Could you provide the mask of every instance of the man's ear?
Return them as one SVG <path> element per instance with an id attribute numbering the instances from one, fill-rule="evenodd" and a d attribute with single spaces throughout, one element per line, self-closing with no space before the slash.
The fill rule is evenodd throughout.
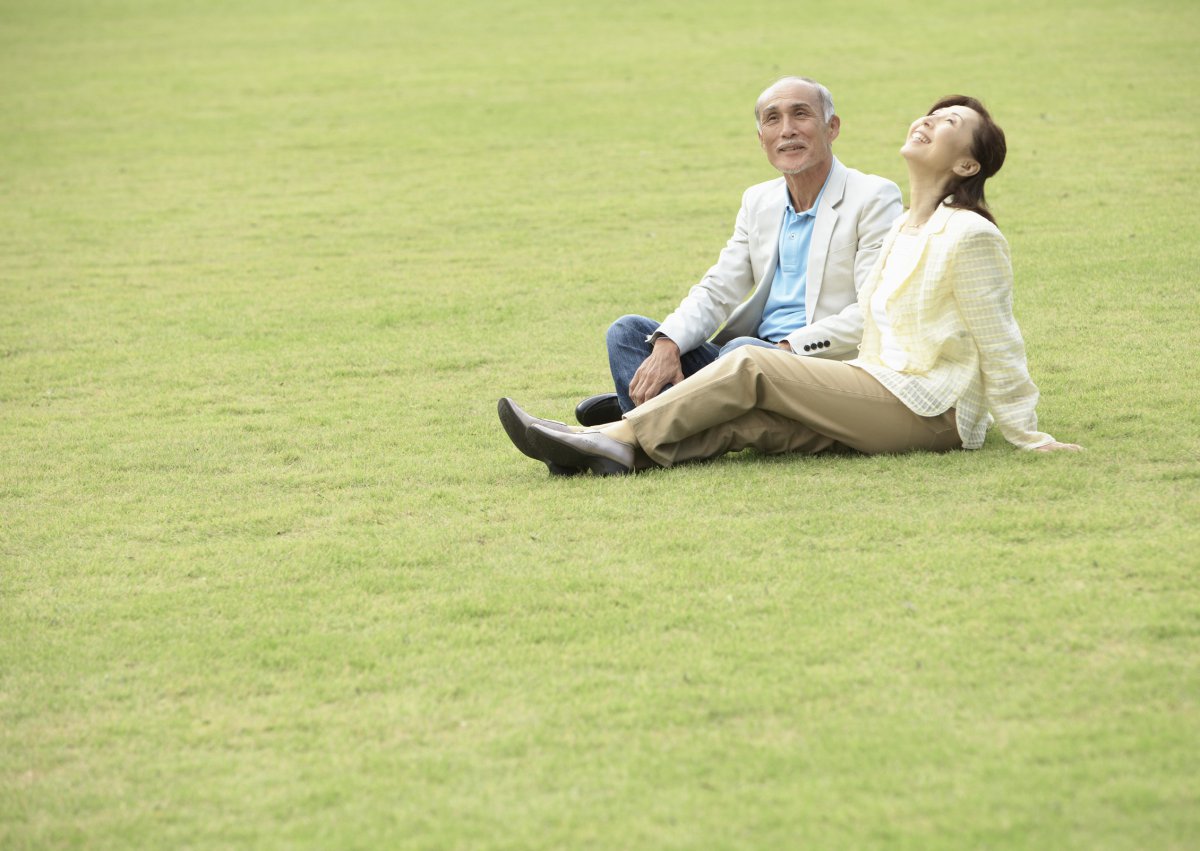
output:
<path id="1" fill-rule="evenodd" d="M 980 170 L 980 165 L 975 159 L 962 159 L 953 168 L 953 172 L 960 177 L 967 178 L 972 176 Z"/>
<path id="2" fill-rule="evenodd" d="M 830 133 L 829 138 L 830 142 L 834 141 L 838 136 L 840 132 L 840 116 L 835 114 L 830 120 L 828 125 Z"/>

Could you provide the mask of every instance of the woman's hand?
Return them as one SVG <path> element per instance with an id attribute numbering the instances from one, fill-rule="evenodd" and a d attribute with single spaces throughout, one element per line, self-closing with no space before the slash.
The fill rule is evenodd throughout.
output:
<path id="1" fill-rule="evenodd" d="M 1035 448 L 1035 451 L 1042 452 L 1065 451 L 1082 451 L 1083 448 L 1079 445 L 1070 443 L 1063 443 L 1055 441 Z"/>

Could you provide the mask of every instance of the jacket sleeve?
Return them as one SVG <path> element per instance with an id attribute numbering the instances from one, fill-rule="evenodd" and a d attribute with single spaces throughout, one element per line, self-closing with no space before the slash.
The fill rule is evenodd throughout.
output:
<path id="1" fill-rule="evenodd" d="M 853 264 L 855 293 L 860 293 L 879 257 L 881 247 L 894 221 L 904 213 L 900 190 L 894 182 L 881 180 L 879 190 L 874 193 L 863 207 L 857 221 L 858 244 Z M 825 317 L 792 333 L 787 339 L 793 351 L 798 354 L 840 358 L 850 357 L 857 353 L 863 331 L 863 314 L 857 298 L 839 312 Z"/>
<path id="2" fill-rule="evenodd" d="M 1008 245 L 998 230 L 989 229 L 969 233 L 956 247 L 952 270 L 956 299 L 967 329 L 974 339 L 979 353 L 985 402 L 1003 436 L 1011 443 L 1021 448 L 1032 449 L 1053 441 L 1052 436 L 1038 431 L 1036 409 L 1039 393 L 1028 372 L 1024 343 L 1012 309 L 1013 277 Z"/>
<path id="3" fill-rule="evenodd" d="M 749 229 L 752 213 L 750 199 L 752 190 L 746 190 L 737 216 L 733 233 L 718 260 L 689 292 L 675 311 L 667 317 L 653 335 L 665 335 L 677 344 L 682 352 L 688 352 L 698 347 L 716 332 L 749 294 L 755 285 L 749 246 Z"/>

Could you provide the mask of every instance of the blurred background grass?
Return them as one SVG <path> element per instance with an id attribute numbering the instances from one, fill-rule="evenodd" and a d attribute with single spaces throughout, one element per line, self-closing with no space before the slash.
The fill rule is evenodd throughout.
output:
<path id="1" fill-rule="evenodd" d="M 533 3 L 0 2 L 0 845 L 7 847 L 827 847 L 1184 848 L 1196 844 L 1197 460 L 1195 164 L 1197 7 L 1187 2 L 960 5 L 950 3 L 537 5 Z M 831 86 L 845 124 L 835 149 L 847 164 L 904 182 L 897 150 L 909 120 L 947 91 L 980 95 L 1008 131 L 1010 157 L 990 195 L 1017 266 L 1017 303 L 1047 431 L 1090 447 L 1080 459 L 1018 456 L 994 436 L 983 452 L 944 457 L 801 459 L 746 456 L 622 481 L 555 481 L 512 449 L 495 422 L 495 398 L 510 394 L 542 415 L 566 417 L 578 397 L 607 388 L 602 330 L 624 311 L 663 316 L 717 256 L 745 186 L 772 176 L 753 135 L 752 100 L 783 73 L 814 75 Z"/>

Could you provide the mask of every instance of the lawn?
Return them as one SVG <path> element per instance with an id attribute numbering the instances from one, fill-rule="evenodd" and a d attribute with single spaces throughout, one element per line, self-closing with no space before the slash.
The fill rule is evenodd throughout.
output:
<path id="1" fill-rule="evenodd" d="M 1186 0 L 1111 2 L 598 3 L 219 0 L 0 0 L 0 848 L 809 849 L 1188 849 L 1200 846 L 1200 378 L 1200 215 L 1197 211 L 1200 7 Z M 834 150 L 846 164 L 905 182 L 898 150 L 910 120 L 949 91 L 981 96 L 1008 132 L 1009 159 L 988 194 L 1014 254 L 1016 302 L 1047 432 L 1088 447 L 1083 455 L 1018 453 L 995 434 L 980 452 L 896 457 L 764 457 L 751 453 L 625 478 L 554 479 L 510 445 L 494 415 L 498 396 L 564 420 L 580 397 L 608 389 L 603 330 L 623 312 L 663 317 L 717 257 L 746 186 L 773 176 L 754 138 L 753 98 L 782 73 L 814 75 L 832 88 L 844 127 Z"/>

